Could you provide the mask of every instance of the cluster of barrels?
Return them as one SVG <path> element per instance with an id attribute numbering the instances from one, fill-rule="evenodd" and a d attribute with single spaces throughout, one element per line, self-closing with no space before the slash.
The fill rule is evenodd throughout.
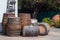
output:
<path id="1" fill-rule="evenodd" d="M 9 36 L 21 36 L 19 35 L 26 36 L 34 36 L 43 35 L 47 35 L 49 31 L 48 27 L 50 26 L 46 26 L 49 24 L 45 25 L 42 23 L 37 23 L 37 25 L 36 26 L 32 24 L 33 22 L 32 23 L 30 14 L 26 13 L 21 13 L 17 16 L 19 17 L 15 17 L 15 14 L 9 13 L 4 13 L 2 23 L 3 30 L 3 34 Z"/>

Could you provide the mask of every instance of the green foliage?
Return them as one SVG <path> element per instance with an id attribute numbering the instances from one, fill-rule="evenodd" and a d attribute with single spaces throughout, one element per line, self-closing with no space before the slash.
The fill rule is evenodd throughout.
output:
<path id="1" fill-rule="evenodd" d="M 60 21 L 59 19 L 56 23 L 56 26 L 60 26 Z"/>
<path id="2" fill-rule="evenodd" d="M 22 4 L 21 5 L 22 1 L 23 0 L 18 0 L 18 6 L 19 8 Z"/>
<path id="3" fill-rule="evenodd" d="M 47 3 L 47 4 L 50 4 L 51 6 L 54 7 L 55 9 L 60 9 L 60 4 L 59 1 L 54 1 L 54 0 L 43 0 L 43 3 Z M 18 4 L 20 6 L 24 5 L 22 4 L 22 1 L 24 1 L 24 0 L 18 0 Z M 32 3 L 32 0 L 25 0 L 25 2 L 30 1 L 32 6 L 33 3 Z M 37 1 L 37 0 L 36 1 Z M 39 1 L 39 0 L 38 0 Z M 35 3 L 36 3 L 36 2 Z"/>
<path id="4" fill-rule="evenodd" d="M 49 18 L 44 18 L 42 21 L 47 23 L 51 25 L 49 26 L 52 26 L 54 24 L 52 20 Z"/>
<path id="5" fill-rule="evenodd" d="M 52 0 L 48 0 L 48 4 L 49 4 L 56 9 L 60 9 L 60 4 L 58 0 L 56 1 Z"/>

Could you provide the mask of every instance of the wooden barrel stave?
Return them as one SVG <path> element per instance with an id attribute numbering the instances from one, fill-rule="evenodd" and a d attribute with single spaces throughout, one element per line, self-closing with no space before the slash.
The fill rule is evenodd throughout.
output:
<path id="1" fill-rule="evenodd" d="M 22 28 L 27 25 L 31 25 L 31 15 L 28 13 L 20 13 L 18 16 L 20 17 L 20 21 L 22 26 Z"/>
<path id="2" fill-rule="evenodd" d="M 10 17 L 15 17 L 15 14 L 10 13 L 12 14 L 8 13 L 4 13 L 2 22 L 3 34 L 6 34 L 6 24 L 9 16 Z"/>
<path id="3" fill-rule="evenodd" d="M 15 18 L 16 17 L 10 17 L 12 18 L 8 18 L 7 29 L 7 35 L 10 36 L 19 36 L 21 32 L 20 18 L 19 17 Z"/>

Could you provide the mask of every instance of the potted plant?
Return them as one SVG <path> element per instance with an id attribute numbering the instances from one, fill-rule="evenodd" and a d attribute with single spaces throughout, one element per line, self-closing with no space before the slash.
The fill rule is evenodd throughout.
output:
<path id="1" fill-rule="evenodd" d="M 59 20 L 54 24 L 56 24 L 56 28 L 60 28 L 60 20 Z"/>

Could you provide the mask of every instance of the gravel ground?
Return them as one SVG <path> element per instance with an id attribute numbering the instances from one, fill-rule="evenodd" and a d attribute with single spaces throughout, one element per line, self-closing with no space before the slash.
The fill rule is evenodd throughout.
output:
<path id="1" fill-rule="evenodd" d="M 20 37 L 22 36 L 16 37 L 9 37 L 1 35 L 0 36 L 0 40 L 60 40 L 60 29 L 52 28 L 47 36 L 43 36 L 33 37 Z"/>

